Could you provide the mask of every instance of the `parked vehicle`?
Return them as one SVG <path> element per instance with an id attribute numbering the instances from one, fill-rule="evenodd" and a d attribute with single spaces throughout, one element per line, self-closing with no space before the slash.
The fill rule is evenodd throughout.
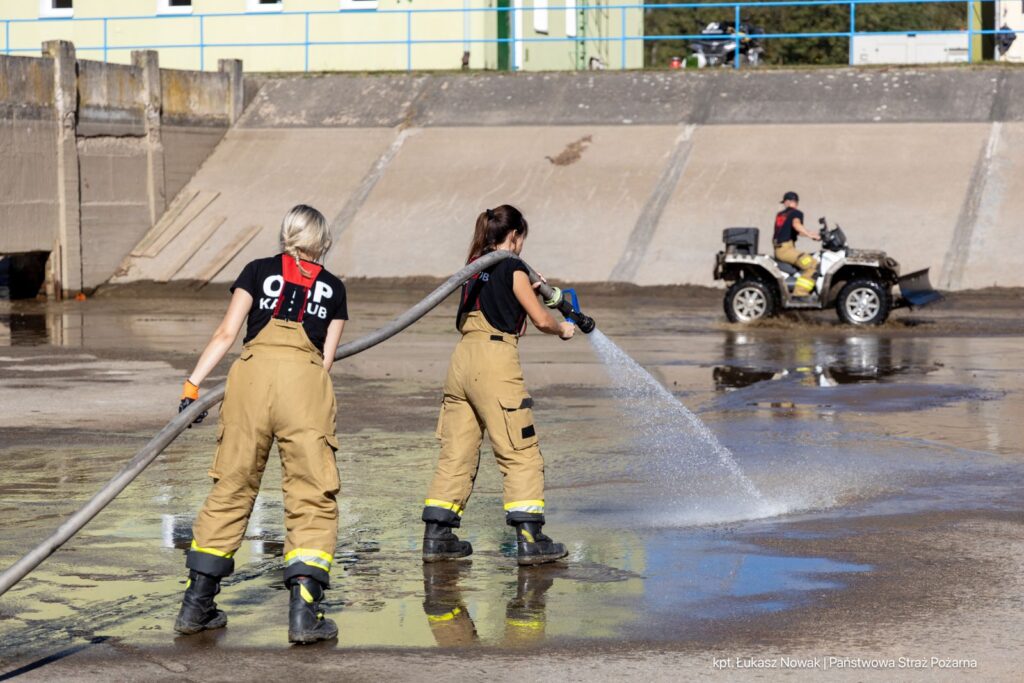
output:
<path id="1" fill-rule="evenodd" d="M 765 34 L 763 29 L 745 22 L 740 23 L 738 34 L 734 22 L 710 22 L 701 32 L 702 39 L 690 41 L 689 48 L 695 57 L 698 67 L 713 66 L 729 66 L 734 63 L 737 46 L 737 42 L 741 61 L 754 66 L 760 63 L 764 50 L 757 36 Z"/>
<path id="2" fill-rule="evenodd" d="M 899 263 L 883 251 L 848 248 L 845 234 L 839 226 L 829 227 L 825 218 L 821 218 L 821 250 L 818 256 L 819 265 L 815 280 L 815 293 L 808 297 L 792 297 L 799 271 L 792 265 L 775 260 L 771 255 L 758 253 L 758 228 L 730 228 L 723 231 L 724 250 L 717 254 L 713 278 L 730 283 L 724 298 L 725 313 L 731 322 L 749 323 L 770 317 L 784 310 L 822 310 L 834 306 L 840 321 L 855 325 L 878 325 L 884 323 L 893 308 L 923 306 L 943 298 L 931 286 L 927 268 L 901 277 Z M 899 287 L 899 295 L 893 295 L 893 287 Z"/>

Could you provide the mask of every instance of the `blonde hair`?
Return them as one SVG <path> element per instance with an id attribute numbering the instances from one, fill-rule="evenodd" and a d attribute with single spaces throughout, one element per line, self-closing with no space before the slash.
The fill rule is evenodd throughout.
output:
<path id="1" fill-rule="evenodd" d="M 303 275 L 308 277 L 310 273 L 302 267 L 300 259 L 318 260 L 331 248 L 332 241 L 326 219 L 317 209 L 301 203 L 292 208 L 282 220 L 280 236 L 280 245 L 283 252 L 293 257 Z"/>

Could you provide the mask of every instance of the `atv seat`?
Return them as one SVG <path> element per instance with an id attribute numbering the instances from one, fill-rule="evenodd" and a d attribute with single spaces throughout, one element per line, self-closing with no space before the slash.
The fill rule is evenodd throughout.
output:
<path id="1" fill-rule="evenodd" d="M 773 259 L 778 268 L 784 273 L 788 275 L 794 275 L 800 273 L 800 269 L 788 263 L 779 261 L 777 259 Z"/>
<path id="2" fill-rule="evenodd" d="M 756 256 L 758 253 L 758 240 L 759 232 L 758 228 L 728 228 L 723 231 L 723 241 L 725 245 L 725 252 L 728 254 L 739 254 L 751 256 Z"/>

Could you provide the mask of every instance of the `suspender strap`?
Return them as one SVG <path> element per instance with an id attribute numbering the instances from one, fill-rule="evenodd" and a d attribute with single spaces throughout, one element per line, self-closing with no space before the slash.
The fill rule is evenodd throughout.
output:
<path id="1" fill-rule="evenodd" d="M 479 298 L 482 288 L 485 283 L 482 277 L 482 273 L 477 273 L 472 276 L 463 284 L 461 294 L 461 299 L 456 315 L 456 328 L 458 329 L 464 316 L 470 312 L 480 309 L 479 302 Z M 471 259 L 469 263 L 476 259 Z"/>
<path id="2" fill-rule="evenodd" d="M 307 262 L 303 262 L 304 267 L 310 275 L 308 277 L 304 275 L 295 259 L 287 254 L 282 254 L 282 273 L 284 281 L 273 312 L 273 318 L 278 319 L 284 299 L 287 284 L 297 285 L 303 289 L 303 301 L 297 317 L 297 322 L 302 322 L 308 301 L 311 287 L 322 270 L 322 266 Z"/>

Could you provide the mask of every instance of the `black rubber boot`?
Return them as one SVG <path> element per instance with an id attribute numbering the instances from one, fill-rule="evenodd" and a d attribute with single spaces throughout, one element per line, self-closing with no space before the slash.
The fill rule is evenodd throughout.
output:
<path id="1" fill-rule="evenodd" d="M 220 591 L 220 578 L 201 573 L 191 570 L 180 610 L 174 626 L 176 632 L 187 635 L 194 634 L 206 630 L 221 628 L 227 625 L 227 616 L 223 611 L 219 610 L 214 602 L 214 598 Z"/>
<path id="2" fill-rule="evenodd" d="M 300 576 L 289 581 L 290 592 L 288 642 L 306 644 L 335 638 L 339 632 L 334 620 L 326 619 L 320 605 L 324 595 L 324 587 L 312 577 Z"/>
<path id="3" fill-rule="evenodd" d="M 434 522 L 426 522 L 423 544 L 423 562 L 427 563 L 464 558 L 472 554 L 472 545 L 467 541 L 462 541 L 455 535 L 450 526 L 445 525 Z"/>
<path id="4" fill-rule="evenodd" d="M 568 551 L 563 544 L 555 542 L 541 532 L 542 523 L 535 521 L 515 523 L 517 538 L 517 561 L 519 565 L 534 565 L 552 562 L 567 556 Z"/>

